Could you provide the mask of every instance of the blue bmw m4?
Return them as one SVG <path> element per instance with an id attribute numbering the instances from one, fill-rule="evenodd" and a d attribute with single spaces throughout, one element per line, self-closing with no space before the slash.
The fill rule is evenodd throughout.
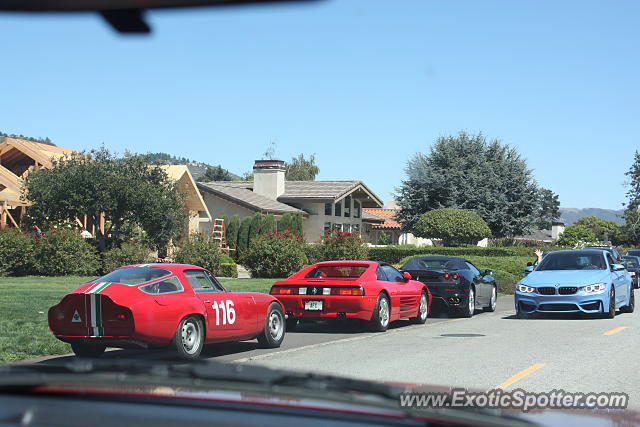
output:
<path id="1" fill-rule="evenodd" d="M 584 250 L 563 250 L 548 253 L 534 270 L 522 279 L 516 286 L 514 299 L 517 317 L 524 318 L 536 313 L 598 313 L 608 318 L 615 317 L 617 308 L 622 312 L 634 312 L 634 296 L 632 280 L 624 266 L 616 263 L 609 252 L 598 249 L 586 249 Z"/>

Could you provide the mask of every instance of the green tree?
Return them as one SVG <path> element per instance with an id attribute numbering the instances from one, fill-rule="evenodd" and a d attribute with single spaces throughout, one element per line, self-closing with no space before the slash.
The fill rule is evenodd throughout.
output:
<path id="1" fill-rule="evenodd" d="M 587 244 L 591 244 L 596 243 L 597 239 L 596 235 L 591 229 L 581 225 L 573 224 L 566 227 L 563 233 L 560 234 L 557 244 L 561 246 L 567 246 L 574 247 L 582 242 Z"/>
<path id="2" fill-rule="evenodd" d="M 543 230 L 551 229 L 553 221 L 560 219 L 560 213 L 559 209 L 560 205 L 558 195 L 549 189 L 539 188 L 537 197 L 538 205 L 538 213 L 537 228 Z"/>
<path id="3" fill-rule="evenodd" d="M 391 244 L 391 233 L 387 231 L 384 231 L 380 230 L 379 232 L 378 230 L 378 235 L 377 244 L 380 245 L 387 245 Z"/>
<path id="4" fill-rule="evenodd" d="M 433 146 L 428 154 L 419 153 L 409 160 L 406 167 L 407 178 L 397 190 L 397 201 L 401 210 L 397 216 L 404 229 L 413 232 L 421 215 L 434 209 L 447 208 L 455 208 L 475 211 L 486 221 L 494 237 L 514 236 L 531 231 L 537 220 L 537 186 L 527 165 L 514 148 L 503 144 L 498 140 L 487 141 L 482 134 L 472 135 L 462 132 L 458 136 L 440 137 Z"/>
<path id="5" fill-rule="evenodd" d="M 627 195 L 627 202 L 623 216 L 625 223 L 621 228 L 619 234 L 624 243 L 632 246 L 636 246 L 640 245 L 640 153 L 636 151 L 634 157 L 634 161 L 630 168 L 625 174 L 629 179 Z"/>
<path id="6" fill-rule="evenodd" d="M 238 253 L 237 254 L 238 242 L 238 234 L 240 226 L 240 219 L 238 215 L 234 215 L 230 220 L 227 229 L 227 243 L 230 249 L 232 249 L 230 252 L 234 259 L 237 259 Z"/>
<path id="7" fill-rule="evenodd" d="M 593 231 L 597 240 L 602 241 L 612 241 L 617 237 L 619 226 L 615 222 L 606 220 L 593 216 L 586 217 L 583 217 L 573 224 L 585 227 Z"/>
<path id="8" fill-rule="evenodd" d="M 282 232 L 286 231 L 293 230 L 293 219 L 292 214 L 288 213 L 284 213 L 286 214 L 283 214 L 278 222 L 277 227 L 277 231 Z"/>
<path id="9" fill-rule="evenodd" d="M 248 247 L 250 226 L 251 228 L 252 217 L 244 217 L 241 222 L 238 234 L 238 238 L 237 249 L 238 257 L 241 257 Z"/>
<path id="10" fill-rule="evenodd" d="M 251 219 L 251 221 L 248 236 L 248 245 L 261 233 L 264 215 L 260 213 L 255 213 Z"/>
<path id="11" fill-rule="evenodd" d="M 204 175 L 201 176 L 196 180 L 200 182 L 223 181 L 232 181 L 233 179 L 231 175 L 228 170 L 224 169 L 219 165 L 214 167 L 208 166 L 206 170 Z"/>
<path id="12" fill-rule="evenodd" d="M 422 215 L 416 224 L 414 234 L 418 237 L 442 239 L 445 246 L 453 246 L 465 244 L 476 244 L 479 240 L 491 236 L 491 231 L 486 223 L 479 215 L 472 211 L 449 208 L 443 208 L 430 211 Z"/>
<path id="13" fill-rule="evenodd" d="M 275 226 L 275 218 L 273 214 L 269 214 L 264 216 L 263 219 L 262 228 L 261 226 L 260 234 L 267 234 L 276 231 Z"/>
<path id="14" fill-rule="evenodd" d="M 297 235 L 301 235 L 300 236 L 304 234 L 304 218 L 302 214 L 301 213 L 297 213 L 293 215 L 292 227 L 292 231 Z"/>
<path id="15" fill-rule="evenodd" d="M 145 232 L 147 238 L 158 250 L 163 251 L 168 242 L 182 234 L 188 218 L 183 195 L 177 189 L 177 184 L 169 179 L 162 169 L 148 166 L 143 158 L 135 155 L 116 156 L 104 148 L 81 155 L 66 157 L 53 161 L 53 168 L 36 170 L 29 174 L 25 180 L 22 198 L 31 202 L 27 219 L 32 223 L 46 227 L 49 223 L 87 216 L 95 224 L 99 224 L 101 213 L 105 215 L 107 225 L 103 231 L 97 227 L 96 237 L 100 251 L 104 252 L 108 245 L 108 235 L 112 239 L 111 244 L 117 247 L 123 240 L 123 231 L 138 226 Z"/>
<path id="16" fill-rule="evenodd" d="M 290 162 L 286 166 L 285 179 L 291 181 L 313 181 L 319 172 L 319 168 L 315 163 L 315 154 L 310 155 L 308 159 L 305 159 L 304 154 L 300 154 L 296 157 L 293 157 Z"/>

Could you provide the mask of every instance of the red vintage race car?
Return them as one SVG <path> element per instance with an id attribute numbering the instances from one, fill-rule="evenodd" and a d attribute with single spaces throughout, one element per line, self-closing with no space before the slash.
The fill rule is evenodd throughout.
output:
<path id="1" fill-rule="evenodd" d="M 285 280 L 276 282 L 272 287 L 270 293 L 278 298 L 284 306 L 287 317 L 287 329 L 295 328 L 299 319 L 357 319 L 369 321 L 372 329 L 376 331 L 386 331 L 391 321 L 408 318 L 417 323 L 425 323 L 431 302 L 431 295 L 428 289 L 423 283 L 412 280 L 408 273 L 401 273 L 390 264 L 368 261 L 333 261 L 314 264 L 294 274 Z"/>
<path id="2" fill-rule="evenodd" d="M 50 308 L 48 314 L 49 327 L 58 339 L 70 343 L 76 355 L 80 357 L 96 357 L 102 354 L 106 347 L 131 347 L 154 348 L 172 345 L 181 358 L 193 359 L 198 357 L 204 344 L 256 339 L 265 347 L 279 347 L 284 338 L 285 318 L 282 305 L 273 297 L 262 293 L 236 292 L 227 291 L 209 271 L 197 266 L 177 264 L 142 264 L 122 267 L 94 281 L 82 285 L 62 299 L 60 303 Z"/>

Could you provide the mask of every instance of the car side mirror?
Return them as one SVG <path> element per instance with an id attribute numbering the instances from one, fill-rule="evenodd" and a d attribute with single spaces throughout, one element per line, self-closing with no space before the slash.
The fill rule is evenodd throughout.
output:
<path id="1" fill-rule="evenodd" d="M 620 271 L 625 269 L 625 266 L 621 264 L 612 264 L 611 267 L 611 271 Z"/>
<path id="2" fill-rule="evenodd" d="M 527 267 L 533 266 L 533 264 L 530 260 L 528 263 L 527 261 Z"/>
<path id="3" fill-rule="evenodd" d="M 527 266 L 524 270 L 524 274 L 526 275 L 530 273 L 534 270 L 534 266 L 532 264 L 531 266 Z"/>
<path id="4" fill-rule="evenodd" d="M 489 269 L 486 269 L 483 274 L 483 276 L 491 276 L 493 275 L 493 271 Z"/>
<path id="5" fill-rule="evenodd" d="M 411 274 L 407 272 L 403 272 L 403 276 L 405 280 L 405 281 L 409 281 L 413 279 L 412 278 Z"/>

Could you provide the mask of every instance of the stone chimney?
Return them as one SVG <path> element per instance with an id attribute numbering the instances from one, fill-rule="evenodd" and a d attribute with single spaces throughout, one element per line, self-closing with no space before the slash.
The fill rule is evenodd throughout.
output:
<path id="1" fill-rule="evenodd" d="M 253 167 L 254 182 L 253 187 L 254 193 L 261 195 L 270 199 L 276 200 L 279 196 L 283 194 L 285 190 L 285 162 L 280 160 L 256 160 Z"/>
<path id="2" fill-rule="evenodd" d="M 565 228 L 565 224 L 561 221 L 553 221 L 552 223 L 551 232 L 551 236 L 554 241 L 558 239 L 560 235 L 564 232 Z"/>

